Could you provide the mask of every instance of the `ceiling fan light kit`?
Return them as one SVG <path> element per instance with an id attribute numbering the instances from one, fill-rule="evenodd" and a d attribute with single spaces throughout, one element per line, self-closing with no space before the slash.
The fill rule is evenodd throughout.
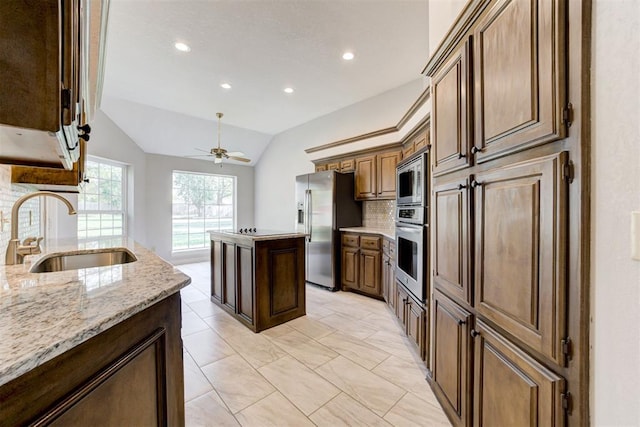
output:
<path id="1" fill-rule="evenodd" d="M 222 147 L 221 149 L 220 140 L 221 124 L 220 124 L 223 113 L 218 112 L 216 115 L 218 119 L 218 130 L 217 128 L 218 143 L 217 148 L 213 148 L 208 151 L 198 149 L 196 150 L 205 152 L 209 153 L 205 155 L 191 156 L 187 157 L 214 157 L 214 163 L 222 165 L 224 159 L 229 159 L 247 163 L 251 161 L 251 160 L 245 157 L 244 158 L 245 154 L 239 151 L 228 151 Z"/>

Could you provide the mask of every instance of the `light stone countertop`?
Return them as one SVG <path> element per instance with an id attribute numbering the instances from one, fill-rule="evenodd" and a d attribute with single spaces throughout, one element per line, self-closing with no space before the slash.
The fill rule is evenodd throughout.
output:
<path id="1" fill-rule="evenodd" d="M 366 227 L 347 227 L 338 229 L 342 232 L 368 233 L 371 234 L 378 234 L 390 240 L 395 241 L 395 228 L 388 228 Z"/>
<path id="2" fill-rule="evenodd" d="M 91 242 L 82 244 L 61 242 L 47 245 L 43 250 L 43 254 L 27 257 L 23 265 L 0 265 L 0 386 L 91 338 L 178 291 L 191 282 L 190 278 L 149 250 L 131 240 L 119 240 L 106 243 Z M 86 250 L 92 252 L 105 247 L 125 247 L 135 254 L 137 261 L 126 264 L 47 273 L 29 273 L 30 265 L 46 254 L 62 252 L 69 253 Z"/>

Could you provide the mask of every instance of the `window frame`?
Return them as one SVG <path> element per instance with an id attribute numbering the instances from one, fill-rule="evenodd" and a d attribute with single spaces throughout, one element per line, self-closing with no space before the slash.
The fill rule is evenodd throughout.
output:
<path id="1" fill-rule="evenodd" d="M 206 213 L 203 219 L 205 225 L 205 229 L 203 232 L 205 239 L 203 246 L 197 247 L 175 248 L 174 243 L 174 215 L 173 211 L 175 204 L 173 198 L 175 174 L 181 174 L 216 177 L 228 178 L 232 180 L 233 187 L 232 192 L 232 201 L 231 205 L 232 209 L 232 222 L 230 230 L 235 230 L 237 223 L 238 212 L 237 209 L 238 197 L 237 199 L 238 179 L 236 175 L 191 171 L 187 170 L 173 169 L 171 175 L 171 193 L 172 197 L 171 202 L 171 250 L 172 254 L 181 254 L 206 250 L 210 247 L 207 244 L 207 231 L 206 221 L 213 218 L 207 218 Z M 213 206 L 228 206 L 230 205 L 222 205 L 218 204 Z M 187 221 L 191 218 L 188 214 Z M 203 190 L 206 191 L 206 185 Z M 186 235 L 190 236 L 191 232 Z"/>
<path id="2" fill-rule="evenodd" d="M 78 217 L 78 223 L 76 233 L 79 242 L 83 242 L 99 240 L 102 241 L 110 239 L 123 239 L 128 237 L 128 179 L 129 165 L 124 163 L 108 159 L 94 156 L 87 156 L 87 167 L 89 162 L 107 165 L 113 167 L 118 167 L 122 169 L 121 176 L 121 209 L 117 210 L 93 210 L 81 209 L 80 198 L 84 196 L 83 192 L 85 188 L 85 184 L 81 186 L 80 194 L 78 196 L 78 207 L 77 211 Z M 88 215 L 99 215 L 103 214 L 109 214 L 113 215 L 122 214 L 122 235 L 98 236 L 86 236 L 86 229 L 85 236 L 80 237 L 79 223 L 80 215 L 86 215 L 88 220 Z"/>

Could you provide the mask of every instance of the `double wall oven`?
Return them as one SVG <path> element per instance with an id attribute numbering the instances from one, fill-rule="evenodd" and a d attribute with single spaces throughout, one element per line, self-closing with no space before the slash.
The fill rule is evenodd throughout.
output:
<path id="1" fill-rule="evenodd" d="M 396 205 L 396 254 L 397 258 L 396 269 L 396 277 L 399 282 L 420 301 L 425 302 L 427 298 L 426 281 L 427 266 L 426 264 L 428 245 L 426 228 L 428 216 L 428 182 L 425 178 L 428 165 L 429 165 L 428 152 L 424 151 L 397 165 L 396 192 L 397 196 Z"/>

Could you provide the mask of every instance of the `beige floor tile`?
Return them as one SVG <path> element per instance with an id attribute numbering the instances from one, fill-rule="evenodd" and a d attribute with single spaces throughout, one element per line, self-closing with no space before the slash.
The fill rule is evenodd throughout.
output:
<path id="1" fill-rule="evenodd" d="M 447 418 L 440 407 L 424 401 L 412 393 L 407 393 L 384 417 L 385 420 L 398 427 L 411 426 L 451 426 Z"/>
<path id="2" fill-rule="evenodd" d="M 325 336 L 335 332 L 335 329 L 317 320 L 309 318 L 308 316 L 304 316 L 295 319 L 287 323 L 291 327 L 313 339 L 318 339 Z"/>
<path id="3" fill-rule="evenodd" d="M 205 394 L 209 392 L 213 389 L 212 386 L 202 372 L 190 355 L 185 351 L 183 355 L 184 379 L 184 386 L 185 402 L 189 402 L 189 401 Z"/>
<path id="4" fill-rule="evenodd" d="M 223 312 L 210 317 L 205 317 L 203 320 L 219 335 L 224 338 L 236 338 L 243 335 L 247 340 L 251 340 L 254 335 L 254 333 L 236 319 L 227 313 Z"/>
<path id="5" fill-rule="evenodd" d="M 201 300 L 206 300 L 208 299 L 207 295 L 190 285 L 180 290 L 181 297 L 184 302 L 189 303 Z"/>
<path id="6" fill-rule="evenodd" d="M 283 396 L 280 393 L 276 392 L 263 399 L 235 415 L 241 425 L 247 427 L 287 427 L 285 426 L 298 427 L 313 426 L 313 423 Z"/>
<path id="7" fill-rule="evenodd" d="M 386 421 L 346 394 L 341 392 L 340 394 L 308 417 L 319 427 L 335 427 L 339 426 L 360 427 L 376 427 L 391 426 Z"/>
<path id="8" fill-rule="evenodd" d="M 384 351 L 399 357 L 409 360 L 413 360 L 415 359 L 408 339 L 404 336 L 384 330 L 381 330 L 367 337 L 364 341 Z"/>
<path id="9" fill-rule="evenodd" d="M 357 319 L 341 313 L 336 313 L 319 319 L 320 322 L 330 327 L 357 338 L 362 339 L 366 338 L 377 332 L 375 328 Z"/>
<path id="10" fill-rule="evenodd" d="M 220 336 L 210 329 L 183 337 L 183 342 L 184 346 L 193 358 L 196 363 L 201 367 L 236 353 Z"/>
<path id="11" fill-rule="evenodd" d="M 187 303 L 183 300 L 181 300 L 181 308 L 182 314 L 188 313 L 193 311 L 192 310 Z"/>
<path id="12" fill-rule="evenodd" d="M 346 357 L 352 361 L 357 363 L 366 369 L 370 370 L 382 362 L 390 357 L 390 354 L 380 349 L 352 336 L 344 334 L 340 332 L 335 333 L 317 340 L 322 344 L 328 347 Z"/>
<path id="13" fill-rule="evenodd" d="M 181 333 L 183 337 L 191 334 L 205 330 L 209 330 L 209 326 L 194 312 L 190 312 L 188 313 L 183 313 L 182 318 L 182 326 Z"/>
<path id="14" fill-rule="evenodd" d="M 185 425 L 188 427 L 225 427 L 240 426 L 236 419 L 228 410 L 214 391 L 213 391 L 189 402 L 185 406 Z"/>
<path id="15" fill-rule="evenodd" d="M 359 300 L 355 303 L 352 301 L 347 301 L 343 299 L 342 301 L 338 301 L 334 302 L 330 305 L 330 309 L 335 312 L 343 314 L 352 318 L 362 319 L 368 316 L 372 313 L 372 310 L 384 310 L 384 304 L 380 301 L 372 300 L 380 304 L 375 304 L 375 306 L 371 306 L 364 304 Z"/>
<path id="16" fill-rule="evenodd" d="M 418 367 L 414 361 L 395 356 L 391 356 L 373 369 L 372 372 L 384 378 L 408 391 L 418 394 L 431 389 L 425 378 L 425 372 Z"/>
<path id="17" fill-rule="evenodd" d="M 234 355 L 213 363 L 202 368 L 204 374 L 230 410 L 234 414 L 247 407 L 255 403 L 275 391 L 275 388 L 268 382 L 240 356 Z"/>
<path id="18" fill-rule="evenodd" d="M 403 335 L 404 333 L 399 324 L 396 320 L 395 314 L 392 314 L 390 310 L 386 307 L 382 307 L 374 312 L 370 312 L 368 315 L 361 319 L 364 322 L 368 324 L 373 325 L 379 330 L 382 330 L 399 335 Z"/>
<path id="19" fill-rule="evenodd" d="M 277 337 L 272 341 L 277 345 L 306 366 L 313 369 L 337 357 L 339 354 L 305 335 L 293 329 L 291 333 Z"/>
<path id="20" fill-rule="evenodd" d="M 316 410 L 340 393 L 340 390 L 316 373 L 291 357 L 287 356 L 274 362 L 259 368 L 258 371 L 304 414 L 308 415 Z"/>
<path id="21" fill-rule="evenodd" d="M 342 356 L 340 356 L 316 369 L 316 372 L 358 401 L 367 407 L 378 415 L 382 416 L 397 403 L 400 398 L 407 393 L 403 389 L 376 375 L 357 364 L 349 360 Z"/>
<path id="22" fill-rule="evenodd" d="M 244 335 L 226 337 L 226 340 L 233 349 L 251 364 L 254 368 L 258 368 L 281 358 L 287 355 L 285 351 L 276 345 L 269 339 L 263 336 L 250 332 L 254 335 L 248 340 Z"/>
<path id="23" fill-rule="evenodd" d="M 270 339 L 273 339 L 286 334 L 290 333 L 295 330 L 286 323 L 261 331 L 260 335 L 264 336 Z"/>
<path id="24" fill-rule="evenodd" d="M 190 308 L 202 318 L 209 317 L 218 314 L 224 313 L 223 309 L 219 307 L 215 304 L 208 300 L 200 300 L 188 304 Z"/>
<path id="25" fill-rule="evenodd" d="M 306 309 L 306 315 L 311 318 L 318 319 L 335 313 L 336 312 L 330 309 L 329 305 L 321 304 L 315 304 L 307 302 Z"/>

